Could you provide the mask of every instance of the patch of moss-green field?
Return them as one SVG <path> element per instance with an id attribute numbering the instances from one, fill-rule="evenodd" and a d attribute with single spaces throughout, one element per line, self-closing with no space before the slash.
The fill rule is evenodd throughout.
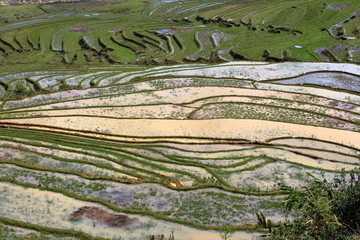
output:
<path id="1" fill-rule="evenodd" d="M 150 2 L 136 1 L 90 1 L 82 2 L 0 6 L 0 47 L 2 64 L 27 63 L 60 63 L 80 65 L 95 64 L 126 63 L 159 64 L 189 62 L 219 62 L 233 60 L 301 61 L 359 62 L 359 12 L 360 6 L 357 1 L 329 1 L 322 3 L 315 0 L 303 1 L 264 0 L 251 2 L 237 1 L 216 2 L 208 1 L 154 1 Z M 214 33 L 218 34 L 216 44 L 211 39 Z M 229 53 L 226 58 L 222 56 L 225 52 Z"/>

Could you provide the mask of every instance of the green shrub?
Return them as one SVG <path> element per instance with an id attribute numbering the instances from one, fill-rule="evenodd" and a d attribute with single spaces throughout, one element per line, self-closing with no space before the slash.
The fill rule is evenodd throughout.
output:
<path id="1" fill-rule="evenodd" d="M 346 176 L 344 172 L 330 181 L 322 180 L 309 174 L 314 180 L 308 185 L 299 190 L 293 188 L 285 185 L 280 185 L 281 190 L 289 195 L 285 198 L 285 205 L 287 210 L 297 209 L 300 213 L 299 217 L 292 222 L 281 224 L 277 229 L 271 229 L 266 220 L 262 213 L 257 213 L 259 224 L 264 228 L 268 229 L 269 233 L 268 239 L 276 240 L 285 239 L 323 240 L 358 239 L 360 232 L 360 173 L 351 173 L 350 178 Z"/>

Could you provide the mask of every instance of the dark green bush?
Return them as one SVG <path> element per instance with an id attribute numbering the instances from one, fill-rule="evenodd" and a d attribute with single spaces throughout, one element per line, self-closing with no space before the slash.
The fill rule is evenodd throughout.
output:
<path id="1" fill-rule="evenodd" d="M 267 239 L 277 240 L 284 239 L 290 240 L 294 239 L 309 240 L 325 240 L 358 239 L 360 235 L 360 173 L 351 173 L 347 178 L 345 172 L 335 177 L 332 181 L 322 180 L 311 175 L 313 180 L 309 185 L 299 190 L 293 188 L 285 185 L 280 185 L 280 189 L 288 195 L 285 200 L 285 206 L 287 210 L 297 209 L 300 213 L 299 217 L 290 223 L 284 223 L 275 229 L 271 229 L 268 224 L 265 224 L 266 220 L 262 213 L 257 213 L 258 220 L 260 225 L 268 230 L 270 234 Z"/>

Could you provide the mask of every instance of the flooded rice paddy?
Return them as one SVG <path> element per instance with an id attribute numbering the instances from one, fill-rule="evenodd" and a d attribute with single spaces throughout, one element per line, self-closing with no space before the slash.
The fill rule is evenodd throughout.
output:
<path id="1" fill-rule="evenodd" d="M 233 239 L 257 239 L 260 234 L 257 229 L 255 211 L 261 210 L 273 223 L 292 219 L 292 215 L 283 211 L 282 203 L 284 196 L 279 191 L 278 182 L 298 187 L 308 184 L 308 173 L 318 177 L 322 175 L 331 180 L 337 172 L 359 171 L 360 163 L 360 102 L 358 92 L 359 66 L 351 64 L 317 63 L 287 63 L 273 64 L 257 62 L 231 63 L 218 65 L 192 64 L 181 66 L 130 68 L 123 72 L 124 68 L 91 69 L 89 73 L 70 71 L 61 75 L 59 71 L 15 73 L 2 74 L 0 80 L 8 89 L 2 89 L 4 96 L 18 82 L 30 77 L 45 89 L 52 84 L 64 84 L 73 89 L 34 93 L 17 98 L 11 95 L 2 100 L 0 115 L 0 193 L 0 215 L 4 218 L 48 228 L 77 231 L 106 239 L 119 238 L 129 240 L 148 239 L 149 235 L 174 234 L 176 240 L 221 240 L 221 229 L 228 227 L 234 231 Z M 93 79 L 97 79 L 95 85 L 89 85 Z"/>

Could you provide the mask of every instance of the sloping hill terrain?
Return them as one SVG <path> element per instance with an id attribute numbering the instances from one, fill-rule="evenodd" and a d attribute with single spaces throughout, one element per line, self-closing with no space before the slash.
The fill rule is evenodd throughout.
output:
<path id="1" fill-rule="evenodd" d="M 88 1 L 49 4 L 45 3 L 0 7 L 0 239 L 106 239 L 147 240 L 151 239 L 202 240 L 223 240 L 227 234 L 233 233 L 232 239 L 256 239 L 262 234 L 254 212 L 261 211 L 275 224 L 293 219 L 294 215 L 284 212 L 282 202 L 286 196 L 279 188 L 279 183 L 296 187 L 307 186 L 311 175 L 331 179 L 340 172 L 349 178 L 360 171 L 360 88 L 359 3 L 355 1 L 300 1 L 296 0 L 220 1 L 126 1 L 102 2 Z"/>
<path id="2" fill-rule="evenodd" d="M 112 1 L 108 2 L 90 1 L 1 7 L 0 40 L 0 49 L 3 63 L 61 63 L 74 64 L 133 63 L 159 64 L 189 62 L 219 62 L 237 60 L 304 61 L 360 62 L 359 34 L 360 4 L 355 0 L 340 1 L 333 0 L 323 3 L 315 0 L 305 1 L 264 0 L 252 1 L 215 1 L 211 0 L 189 1 L 154 1 L 150 2 L 132 1 Z"/>

